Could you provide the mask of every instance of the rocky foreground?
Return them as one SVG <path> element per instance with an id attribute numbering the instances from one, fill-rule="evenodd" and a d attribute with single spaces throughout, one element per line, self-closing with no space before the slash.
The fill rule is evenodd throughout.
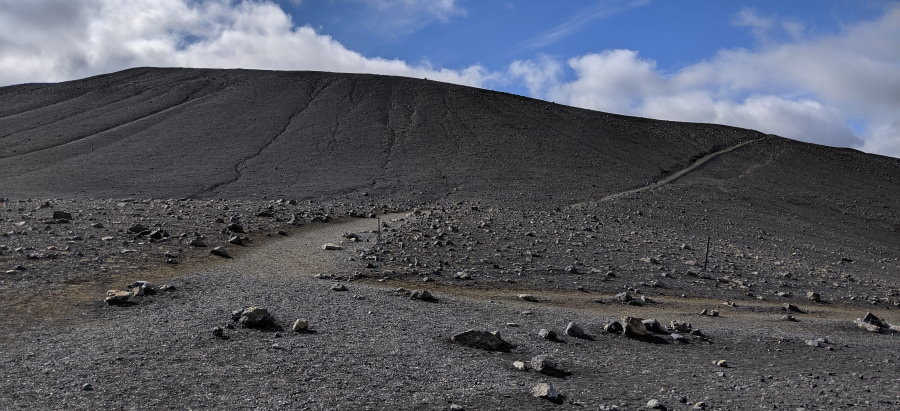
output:
<path id="1" fill-rule="evenodd" d="M 898 279 L 895 260 L 871 258 L 884 251 L 877 248 L 825 249 L 812 238 L 789 234 L 792 227 L 749 233 L 723 231 L 713 238 L 706 258 L 707 231 L 654 220 L 661 208 L 637 202 L 524 211 L 467 203 L 415 207 L 337 204 L 324 206 L 286 201 L 185 200 L 5 200 L 0 217 L 0 295 L 4 336 L 0 341 L 0 402 L 11 408 L 189 408 L 432 409 L 584 408 L 591 409 L 833 409 L 837 408 L 890 409 L 900 406 Z"/>

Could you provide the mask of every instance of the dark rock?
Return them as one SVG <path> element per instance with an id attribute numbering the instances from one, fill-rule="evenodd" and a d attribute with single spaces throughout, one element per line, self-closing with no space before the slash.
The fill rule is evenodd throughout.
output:
<path id="1" fill-rule="evenodd" d="M 545 355 L 539 355 L 532 358 L 530 362 L 531 369 L 542 374 L 550 376 L 562 378 L 571 375 L 571 373 L 565 370 L 554 360 L 550 357 Z"/>
<path id="2" fill-rule="evenodd" d="M 492 332 L 477 330 L 469 330 L 452 336 L 451 341 L 464 346 L 492 351 L 506 351 L 514 346 L 502 339 L 498 331 Z"/>
<path id="3" fill-rule="evenodd" d="M 274 325 L 274 319 L 265 307 L 251 306 L 242 310 L 238 319 L 239 324 L 247 328 L 267 328 Z"/>
<path id="4" fill-rule="evenodd" d="M 436 302 L 437 300 L 429 291 L 425 290 L 413 290 L 410 295 L 410 299 L 423 301 L 430 302 Z"/>
<path id="5" fill-rule="evenodd" d="M 621 323 L 617 321 L 614 321 L 610 322 L 604 326 L 604 330 L 609 333 L 612 333 L 617 334 L 621 333 L 625 330 L 624 329 Z"/>
<path id="6" fill-rule="evenodd" d="M 558 336 L 557 335 L 554 331 L 545 329 L 540 329 L 538 333 L 539 338 L 546 340 L 552 341 L 556 341 L 558 340 Z"/>
<path id="7" fill-rule="evenodd" d="M 783 309 L 788 311 L 800 313 L 805 313 L 798 306 L 788 303 L 783 304 Z"/>
<path id="8" fill-rule="evenodd" d="M 615 299 L 622 302 L 628 302 L 633 300 L 633 297 L 627 292 L 622 292 L 620 293 L 615 295 Z"/>
<path id="9" fill-rule="evenodd" d="M 813 302 L 821 302 L 821 295 L 818 293 L 812 291 L 808 291 L 806 295 L 808 300 L 809 300 Z"/>
<path id="10" fill-rule="evenodd" d="M 73 218 L 72 214 L 68 212 L 64 211 L 57 210 L 52 212 L 52 219 L 68 220 L 72 220 Z"/>
<path id="11" fill-rule="evenodd" d="M 226 229 L 232 232 L 237 233 L 244 233 L 244 228 L 240 223 L 234 222 L 225 227 L 227 228 Z"/>
<path id="12" fill-rule="evenodd" d="M 229 253 L 226 248 L 222 246 L 218 246 L 210 250 L 210 254 L 225 258 L 231 258 L 230 254 Z"/>
<path id="13" fill-rule="evenodd" d="M 577 338 L 584 339 L 588 339 L 590 338 L 584 331 L 582 327 L 574 322 L 569 322 L 565 330 L 565 334 L 572 337 Z"/>
<path id="14" fill-rule="evenodd" d="M 628 337 L 635 338 L 639 338 L 648 336 L 648 332 L 643 322 L 643 319 L 635 317 L 624 317 L 622 321 L 623 325 L 623 334 Z"/>
<path id="15" fill-rule="evenodd" d="M 334 283 L 333 285 L 332 283 L 331 290 L 334 291 L 342 292 L 348 290 L 347 288 L 344 284 L 340 283 Z"/>
<path id="16" fill-rule="evenodd" d="M 135 224 L 130 227 L 129 226 L 128 232 L 135 234 L 141 233 L 149 230 L 148 228 L 141 224 Z"/>

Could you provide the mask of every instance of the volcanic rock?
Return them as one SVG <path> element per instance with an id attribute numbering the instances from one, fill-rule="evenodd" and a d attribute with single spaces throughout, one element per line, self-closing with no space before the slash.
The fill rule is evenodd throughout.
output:
<path id="1" fill-rule="evenodd" d="M 124 305 L 128 303 L 133 294 L 129 291 L 115 290 L 109 290 L 106 294 L 105 302 L 110 305 Z"/>
<path id="2" fill-rule="evenodd" d="M 530 362 L 530 367 L 535 371 L 545 375 L 562 378 L 571 375 L 571 373 L 563 369 L 557 362 L 547 355 L 539 355 L 532 358 Z"/>
<path id="3" fill-rule="evenodd" d="M 510 344 L 502 339 L 498 331 L 491 332 L 478 330 L 469 330 L 452 336 L 451 341 L 464 346 L 492 351 L 504 351 L 514 347 Z"/>
<path id="4" fill-rule="evenodd" d="M 562 399 L 560 394 L 551 384 L 547 383 L 539 383 L 531 388 L 530 392 L 532 396 L 545 399 L 555 403 L 561 403 Z"/>
<path id="5" fill-rule="evenodd" d="M 274 319 L 266 308 L 258 306 L 251 306 L 241 310 L 237 321 L 241 325 L 247 328 L 267 328 L 274 325 Z"/>

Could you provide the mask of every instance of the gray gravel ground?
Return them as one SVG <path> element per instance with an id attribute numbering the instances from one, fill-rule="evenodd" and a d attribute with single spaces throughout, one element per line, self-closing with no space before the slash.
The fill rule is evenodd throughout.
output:
<path id="1" fill-rule="evenodd" d="M 347 282 L 348 292 L 330 291 L 333 280 L 313 278 L 315 274 L 345 275 L 357 265 L 354 249 L 371 243 L 346 243 L 348 250 L 324 251 L 321 243 L 340 240 L 341 232 L 362 232 L 374 226 L 372 220 L 360 219 L 337 224 L 322 224 L 296 229 L 291 236 L 240 251 L 233 260 L 221 260 L 196 271 L 187 270 L 169 281 L 178 291 L 146 297 L 129 307 L 110 307 L 97 300 L 78 304 L 67 316 L 46 322 L 4 344 L 0 359 L 0 401 L 5 408 L 58 409 L 147 408 L 447 409 L 454 403 L 470 409 L 532 409 L 621 407 L 635 410 L 654 398 L 671 409 L 687 408 L 703 400 L 711 409 L 774 408 L 832 409 L 856 406 L 868 409 L 890 409 L 898 406 L 900 353 L 896 336 L 865 333 L 849 324 L 853 310 L 814 310 L 799 323 L 778 322 L 779 313 L 722 308 L 721 318 L 697 317 L 696 308 L 713 302 L 686 299 L 647 307 L 566 305 L 566 295 L 550 295 L 561 304 L 523 302 L 496 290 L 482 295 L 434 291 L 440 302 L 421 302 L 391 293 L 394 284 Z M 623 314 L 691 322 L 710 336 L 712 342 L 678 345 L 654 344 L 601 333 L 600 325 Z M 213 336 L 212 327 L 229 325 L 232 310 L 252 305 L 266 305 L 284 330 L 226 329 L 227 341 Z M 448 337 L 469 328 L 496 330 L 517 347 L 505 354 L 452 345 Z M 565 379 L 514 369 L 511 362 L 548 353 L 573 374 Z M 580 322 L 596 339 L 592 341 L 562 337 L 563 342 L 549 342 L 536 337 L 540 327 L 562 332 L 568 321 Z M 566 398 L 560 406 L 528 395 L 531 385 L 550 381 Z M 295 318 L 309 319 L 313 333 L 297 334 L 288 329 Z M 832 350 L 807 346 L 804 339 L 828 336 Z M 715 360 L 727 359 L 729 368 L 715 367 Z M 887 320 L 897 321 L 896 312 L 888 312 Z"/>

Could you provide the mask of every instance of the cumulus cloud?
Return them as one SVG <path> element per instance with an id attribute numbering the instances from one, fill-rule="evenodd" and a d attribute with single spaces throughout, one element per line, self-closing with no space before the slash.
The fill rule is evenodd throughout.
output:
<path id="1" fill-rule="evenodd" d="M 721 51 L 709 59 L 689 65 L 671 74 L 659 70 L 652 59 L 643 58 L 634 50 L 608 50 L 569 59 L 564 68 L 559 62 L 545 57 L 514 62 L 508 70 L 509 75 L 518 78 L 540 97 L 581 107 L 664 119 L 721 123 L 751 128 L 809 142 L 862 149 L 871 152 L 900 157 L 900 123 L 896 119 L 900 106 L 900 44 L 895 39 L 900 38 L 900 6 L 887 8 L 882 18 L 845 27 L 840 33 L 805 39 L 802 25 L 796 22 L 760 16 L 749 10 L 742 11 L 735 19 L 738 24 L 749 27 L 761 37 L 777 26 L 786 31 L 789 39 L 776 42 L 770 39 L 754 50 L 741 49 Z M 848 125 L 851 120 L 863 127 L 855 130 Z"/>
<path id="2" fill-rule="evenodd" d="M 364 56 L 343 46 L 340 42 L 307 26 L 295 27 L 290 16 L 275 4 L 267 1 L 198 0 L 86 0 L 75 2 L 64 0 L 0 0 L 0 85 L 32 81 L 62 81 L 137 66 L 167 66 L 339 71 L 423 77 L 465 85 L 480 86 L 493 75 L 481 65 L 475 65 L 457 70 L 434 68 L 427 63 L 411 64 L 401 60 Z M 453 1 L 443 0 L 433 9 L 437 16 L 450 16 L 456 9 Z M 419 2 L 412 0 L 393 2 L 376 0 L 380 3 L 397 3 L 404 7 L 415 7 Z"/>

